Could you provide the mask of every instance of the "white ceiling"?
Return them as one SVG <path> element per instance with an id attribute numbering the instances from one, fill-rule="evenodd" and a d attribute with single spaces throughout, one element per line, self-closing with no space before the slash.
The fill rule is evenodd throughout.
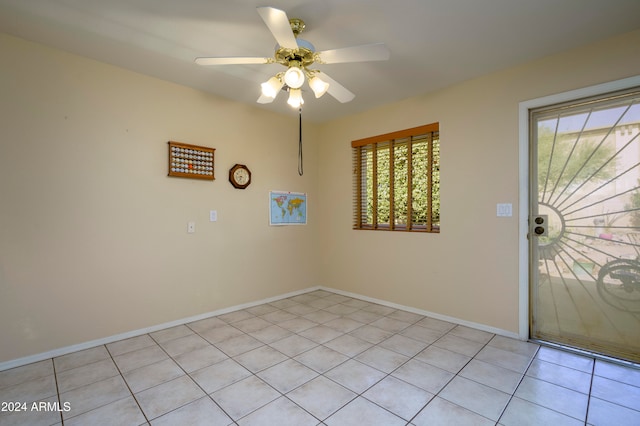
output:
<path id="1" fill-rule="evenodd" d="M 280 95 L 272 104 L 260 105 L 255 102 L 260 93 L 259 84 L 283 68 L 279 64 L 205 67 L 194 64 L 194 58 L 200 56 L 272 56 L 276 42 L 256 11 L 257 6 L 271 6 L 284 10 L 290 18 L 302 18 L 308 27 L 301 37 L 313 43 L 317 51 L 383 41 L 391 50 L 391 60 L 384 62 L 315 65 L 357 95 L 353 101 L 343 104 L 328 95 L 316 100 L 308 89 L 305 93 L 304 115 L 306 120 L 321 122 L 366 110 L 373 107 L 435 90 L 497 70 L 640 28 L 640 0 L 263 0 L 0 0 L 0 31 L 139 72 L 281 113 L 296 114 L 286 103 L 286 96 Z"/>

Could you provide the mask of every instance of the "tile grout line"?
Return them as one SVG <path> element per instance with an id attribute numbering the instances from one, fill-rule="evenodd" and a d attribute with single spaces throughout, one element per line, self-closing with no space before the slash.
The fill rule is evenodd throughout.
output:
<path id="1" fill-rule="evenodd" d="M 507 408 L 515 396 L 515 394 L 520 386 L 524 380 L 528 371 L 535 359 L 540 349 L 539 345 L 531 358 L 526 368 L 522 374 L 520 379 L 514 389 L 507 403 L 503 409 L 497 421 L 496 420 L 496 425 L 499 424 L 506 411 Z"/>
<path id="2" fill-rule="evenodd" d="M 414 355 L 409 357 L 401 364 L 388 373 L 368 364 L 362 362 L 356 359 L 355 358 L 359 355 L 369 350 L 374 347 L 379 347 L 380 343 L 384 342 L 387 338 L 377 343 L 373 344 L 373 346 L 355 354 L 348 359 L 361 363 L 366 366 L 370 367 L 385 374 L 386 375 L 377 381 L 360 393 L 355 395 L 357 396 L 346 403 L 329 416 L 330 417 L 339 411 L 354 400 L 359 397 L 361 397 L 380 408 L 405 421 L 407 421 L 401 417 L 397 414 L 392 412 L 386 408 L 371 400 L 364 395 L 367 391 L 375 386 L 384 380 L 389 377 L 393 377 L 393 378 L 408 384 L 412 386 L 417 386 L 412 384 L 394 376 L 392 374 L 410 361 L 415 360 L 421 362 L 423 362 L 416 358 L 418 354 L 430 347 L 440 339 L 448 334 L 458 326 L 458 324 L 450 329 L 433 342 L 428 343 L 426 347 Z M 436 394 L 433 394 L 433 397 L 409 420 L 407 424 L 411 423 L 428 404 L 456 377 L 458 376 L 458 373 L 452 373 L 439 367 L 433 366 L 454 375 Z M 422 316 L 423 318 L 420 319 L 411 323 L 406 327 L 396 332 L 392 332 L 388 330 L 380 329 L 386 331 L 393 333 L 389 338 L 398 335 L 402 336 L 401 331 L 415 325 L 423 319 L 428 317 Z M 391 313 L 381 315 L 381 318 L 390 318 L 388 317 L 399 309 L 395 309 Z M 488 340 L 476 354 L 480 352 L 484 347 L 486 347 L 493 337 L 495 337 L 495 334 L 493 334 L 492 338 Z M 343 387 L 343 385 L 330 378 L 325 376 L 326 378 Z M 469 364 L 475 357 L 475 355 L 466 362 L 465 366 Z M 370 323 L 364 324 L 360 327 L 358 329 L 363 327 L 364 326 L 369 326 L 376 327 L 371 325 L 371 321 Z M 357 329 L 354 329 L 347 333 L 343 333 L 342 335 L 349 334 Z M 393 352 L 397 353 L 401 355 L 408 356 L 392 350 L 387 349 Z M 341 365 L 348 361 L 344 361 L 344 362 L 332 368 L 336 368 Z M 415 340 L 410 337 L 404 336 L 411 340 Z M 464 366 L 458 370 L 458 372 L 462 370 Z M 463 339 L 470 340 L 463 337 L 459 337 Z M 422 327 L 427 329 L 432 330 L 427 327 Z M 419 341 L 422 343 L 426 343 L 427 342 Z M 425 389 L 419 388 L 427 392 Z M 370 344 L 372 342 L 366 341 Z M 361 308 L 357 310 L 363 310 Z M 428 365 L 432 365 L 427 363 L 426 363 Z M 385 349 L 387 348 L 381 347 Z M 479 415 L 479 413 L 475 413 Z"/>
<path id="3" fill-rule="evenodd" d="M 595 374 L 595 363 L 596 359 L 592 356 L 586 355 L 580 355 L 594 361 L 593 365 L 591 368 L 592 372 L 590 373 L 582 370 L 556 363 L 556 362 L 539 359 L 539 361 L 580 372 L 590 375 L 590 387 L 587 393 L 582 392 L 569 387 L 540 378 L 529 376 L 531 379 L 543 382 L 570 391 L 582 394 L 587 396 L 587 409 L 585 413 L 585 418 L 583 422 L 587 426 L 588 413 L 591 397 L 591 393 L 592 385 Z M 523 400 L 529 403 L 561 415 L 580 421 L 583 421 L 566 413 L 528 400 Z M 543 346 L 539 346 L 534 357 L 533 357 L 518 386 L 519 387 L 521 383 L 527 375 L 527 373 L 531 365 L 536 359 L 539 352 Z M 514 396 L 515 398 L 515 391 Z"/>
<path id="4" fill-rule="evenodd" d="M 104 345 L 106 350 L 115 366 L 122 380 L 125 384 L 131 395 L 134 400 L 147 423 L 150 424 L 150 421 L 140 404 L 129 384 L 125 378 L 122 371 L 116 362 L 114 356 L 106 345 Z M 151 338 L 150 334 L 145 334 L 147 335 Z"/>
<path id="5" fill-rule="evenodd" d="M 352 390 L 337 382 L 331 378 L 324 375 L 324 373 L 320 373 L 313 379 L 307 381 L 299 385 L 292 389 L 286 394 L 281 393 L 278 389 L 274 389 L 298 407 L 304 411 L 309 413 L 312 416 L 322 422 L 330 417 L 339 411 L 353 401 L 359 397 L 362 397 L 384 410 L 387 411 L 397 417 L 401 418 L 396 414 L 391 412 L 385 408 L 370 400 L 363 396 L 365 392 L 380 382 L 390 375 L 390 373 L 387 373 L 380 370 L 367 364 L 362 363 L 362 364 L 380 371 L 386 375 L 359 394 L 354 392 L 355 397 L 349 400 L 343 405 L 330 414 L 326 419 L 320 419 L 311 413 L 310 413 L 303 407 L 293 401 L 287 397 L 287 394 L 303 386 L 307 383 L 316 378 L 321 376 L 328 380 L 332 381 L 332 382 L 341 387 L 352 392 Z M 325 347 L 323 343 L 319 343 L 310 339 L 308 339 L 312 341 L 317 344 L 312 348 L 310 348 L 297 354 L 292 357 L 286 354 L 284 354 L 288 359 L 286 360 L 291 360 L 299 363 L 307 368 L 310 368 L 305 365 L 294 359 L 295 356 L 298 356 L 308 352 L 320 346 Z M 349 357 L 344 361 L 334 366 L 326 371 L 330 371 L 335 368 L 336 368 L 350 360 L 357 362 L 361 362 L 357 360 L 354 357 L 370 349 L 370 347 L 354 355 Z M 282 364 L 287 361 L 285 360 L 284 360 L 260 371 L 263 371 L 276 365 Z M 320 326 L 324 326 L 324 323 L 316 323 L 318 324 L 309 328 Z M 320 308 L 313 312 L 322 311 L 329 312 L 322 308 Z M 259 379 L 263 381 L 256 373 L 250 372 Z M 335 330 L 342 332 L 341 336 L 349 334 L 341 331 L 342 330 Z M 362 324 L 358 329 L 365 326 L 370 325 L 370 324 Z M 295 335 L 299 335 L 299 332 L 291 332 Z M 362 308 L 358 308 L 355 312 L 362 310 Z M 334 306 L 342 303 L 338 301 Z M 339 318 L 344 318 L 344 315 L 340 315 Z M 377 344 L 373 344 L 372 348 L 376 346 L 380 343 Z M 381 317 L 386 317 L 389 315 L 381 315 Z M 265 343 L 264 346 L 272 347 Z M 278 309 L 286 311 L 286 308 L 282 309 L 278 308 Z M 305 318 L 304 316 L 298 315 L 297 316 Z M 268 382 L 264 382 L 266 383 L 273 388 Z M 233 323 L 229 323 L 229 325 L 233 326 Z M 255 411 L 263 407 L 260 407 L 253 411 Z M 318 372 L 312 369 L 311 370 L 317 373 Z M 252 413 L 248 413 L 246 416 L 250 415 Z M 307 304 L 301 303 L 303 306 Z M 272 324 L 277 325 L 277 322 Z M 274 350 L 278 350 L 275 347 Z M 355 329 L 350 331 L 357 330 Z M 244 333 L 249 335 L 246 332 Z M 394 335 L 396 334 L 398 333 L 394 333 Z M 392 311 L 395 312 L 396 310 Z M 344 305 L 347 306 L 349 305 Z"/>
<path id="6" fill-rule="evenodd" d="M 87 383 L 64 392 L 60 392 L 57 374 L 55 370 L 55 358 L 51 358 L 54 368 L 54 372 L 56 384 L 56 390 L 58 397 L 59 403 L 63 405 L 61 398 L 62 393 L 66 393 L 80 389 L 101 382 L 101 381 L 110 379 L 114 377 L 121 377 L 133 397 L 133 394 L 129 388 L 127 382 L 126 382 L 106 345 L 100 345 L 93 347 L 84 350 L 90 350 L 102 347 L 104 347 L 109 355 L 109 358 L 102 359 L 94 361 L 78 366 L 61 371 L 61 374 L 75 369 L 89 366 L 106 360 L 111 359 L 119 374 L 98 380 L 93 382 Z M 61 413 L 61 424 L 64 426 L 65 421 L 68 421 L 76 417 L 86 414 L 115 402 L 125 399 L 126 397 L 115 400 L 93 408 L 89 410 L 72 416 L 65 420 Z M 74 353 L 73 351 L 72 353 L 63 355 L 62 356 L 70 355 Z"/>
<path id="7" fill-rule="evenodd" d="M 251 349 L 245 352 L 232 356 L 225 352 L 221 349 L 194 330 L 186 324 L 194 333 L 206 341 L 212 346 L 221 351 L 226 356 L 231 360 L 237 363 L 243 368 L 247 370 L 252 375 L 246 377 L 255 377 L 277 392 L 280 396 L 274 400 L 270 401 L 263 405 L 246 414 L 240 418 L 236 420 L 228 413 L 221 407 L 215 401 L 205 390 L 201 388 L 210 399 L 219 406 L 228 417 L 232 420 L 233 424 L 237 424 L 237 420 L 240 420 L 250 415 L 256 411 L 273 402 L 281 397 L 284 397 L 298 407 L 304 411 L 308 413 L 313 417 L 317 419 L 317 417 L 310 413 L 305 409 L 297 404 L 269 383 L 260 378 L 257 373 L 250 370 L 239 362 L 235 360 L 235 357 L 252 351 L 253 350 L 258 349 L 262 347 L 267 346 L 275 350 L 280 353 L 288 359 L 286 359 L 266 368 L 259 371 L 263 371 L 267 369 L 283 363 L 290 360 L 298 362 L 291 357 L 277 350 L 261 340 L 255 338 L 248 333 L 234 326 L 233 327 L 233 323 L 229 323 L 225 321 L 225 325 L 230 326 L 243 333 L 243 335 L 251 337 L 261 342 L 263 344 L 256 348 Z M 227 388 L 241 381 L 247 379 L 245 378 L 239 380 L 229 384 L 215 391 L 216 392 L 223 389 Z M 277 326 L 277 323 L 272 322 L 268 320 L 265 320 L 271 324 Z M 254 318 L 259 318 L 264 319 L 259 315 L 254 315 Z M 299 387 L 304 385 L 304 383 L 291 390 L 293 391 Z M 292 335 L 297 335 L 298 333 L 292 332 Z M 201 386 L 194 380 L 199 387 Z M 282 310 L 284 309 L 276 308 L 278 310 Z M 311 348 L 306 351 L 312 350 Z M 208 368 L 207 366 L 202 368 Z M 215 363 L 211 365 L 218 364 Z M 323 420 L 318 420 L 321 422 Z"/>
<path id="8" fill-rule="evenodd" d="M 400 354 L 408 357 L 408 359 L 404 362 L 395 368 L 389 373 L 383 372 L 387 375 L 372 385 L 360 394 L 361 397 L 396 416 L 404 421 L 406 421 L 405 419 L 385 408 L 367 398 L 364 394 L 370 389 L 387 378 L 391 377 L 404 383 L 414 386 L 427 392 L 431 394 L 431 392 L 419 387 L 404 380 L 391 375 L 410 361 L 415 360 L 421 362 L 423 362 L 416 358 L 419 354 L 431 346 L 438 340 L 447 334 L 456 327 L 453 327 L 433 342 L 429 343 L 418 341 L 421 343 L 428 345 L 423 349 L 417 353 L 409 357 L 408 355 Z M 433 393 L 433 397 L 428 400 L 416 413 L 416 414 L 407 421 L 407 425 L 411 423 L 419 413 L 438 395 Z M 421 315 L 423 318 L 410 324 L 410 325 L 394 333 L 390 338 L 396 335 L 402 335 L 400 332 L 410 327 L 415 325 L 423 319 L 428 318 Z M 377 343 L 372 347 L 376 347 L 386 340 L 389 338 Z M 355 355 L 352 359 L 356 356 L 360 354 L 365 352 L 372 348 L 369 348 Z M 407 336 L 403 336 L 412 340 L 419 341 Z M 397 309 L 387 315 L 382 316 L 385 317 L 398 310 Z M 446 383 L 448 384 L 453 378 L 453 377 Z M 398 352 L 390 350 L 393 352 L 398 353 Z M 370 366 L 374 369 L 375 367 Z M 443 388 L 447 385 L 445 384 Z M 366 325 L 370 325 L 370 323 Z M 439 367 L 433 366 L 439 368 Z"/>
<path id="9" fill-rule="evenodd" d="M 232 424 L 236 424 L 236 422 L 226 410 L 217 403 L 196 380 L 194 380 L 191 376 L 166 350 L 153 336 L 149 335 L 149 336 L 164 353 L 184 372 L 186 376 L 202 390 L 206 398 L 210 399 L 228 418 L 232 420 Z M 180 409 L 203 398 L 199 398 L 183 405 L 175 408 L 157 417 L 158 418 Z M 187 324 L 183 324 L 196 335 L 200 337 L 206 341 L 211 345 L 215 347 L 211 342 L 208 342 L 205 338 L 201 336 Z M 176 337 L 176 338 L 167 340 L 167 342 L 173 340 L 180 338 L 181 337 Z M 155 386 L 158 386 L 168 382 L 164 382 L 162 383 Z M 221 349 L 216 347 L 219 351 Z"/>
<path id="10" fill-rule="evenodd" d="M 377 382 L 369 388 L 367 390 L 371 388 L 383 380 L 390 376 L 396 379 L 413 386 L 416 386 L 400 378 L 393 376 L 393 373 L 412 360 L 418 361 L 442 370 L 452 374 L 453 375 L 441 388 L 437 393 L 433 394 L 433 398 L 432 398 L 421 408 L 416 413 L 409 421 L 410 424 L 420 413 L 427 406 L 428 406 L 431 401 L 440 395 L 440 394 L 447 386 L 449 384 L 457 377 L 465 377 L 458 375 L 466 366 L 470 364 L 481 351 L 488 346 L 490 346 L 489 343 L 496 337 L 496 333 L 491 333 L 492 337 L 484 343 L 483 343 L 482 347 L 472 356 L 468 358 L 470 359 L 461 367 L 460 367 L 456 373 L 446 370 L 438 366 L 433 365 L 416 358 L 422 352 L 430 347 L 434 346 L 437 341 L 448 335 L 454 330 L 461 325 L 458 324 L 448 330 L 436 340 L 432 342 L 427 344 L 427 345 L 424 349 L 412 356 L 407 360 L 403 363 L 397 367 L 391 372 L 387 374 L 384 378 Z M 401 331 L 409 327 L 417 324 L 421 320 L 419 320 L 412 323 L 408 326 L 398 332 L 394 332 L 394 335 L 401 335 L 402 337 Z M 498 389 L 493 388 L 493 387 L 480 382 L 478 382 L 472 379 L 467 379 L 484 386 L 506 393 Z M 460 407 L 485 418 L 485 416 L 470 409 L 465 407 Z M 366 391 L 359 395 L 380 407 L 386 410 L 385 408 L 372 401 L 368 399 L 363 395 Z M 473 342 L 476 342 L 476 341 L 467 338 L 465 337 L 454 335 L 452 336 L 456 337 Z M 435 346 L 437 348 L 449 351 L 461 355 L 466 356 L 468 355 L 460 354 L 457 352 L 451 351 L 448 349 Z M 506 409 L 508 402 L 507 402 L 500 415 L 498 419 L 500 418 Z M 532 362 L 534 357 L 532 357 L 528 363 L 527 368 Z M 524 374 L 522 372 L 520 382 L 524 378 Z M 513 396 L 515 389 L 508 400 L 510 401 Z M 446 400 L 449 402 L 457 406 L 459 404 Z M 375 346 L 379 346 L 380 343 L 373 345 Z M 410 337 L 404 336 L 410 339 L 415 340 Z M 393 414 L 399 417 L 396 413 L 391 413 Z M 428 329 L 428 327 L 422 327 Z M 489 363 L 493 366 L 494 364 Z M 423 318 L 428 318 L 427 316 Z M 421 343 L 426 343 L 425 341 Z M 503 366 L 499 368 L 504 368 Z M 429 329 L 432 330 L 434 329 Z M 506 351 L 509 352 L 511 351 Z M 403 355 L 405 354 L 400 354 Z M 371 367 L 374 368 L 376 367 Z M 517 385 L 516 388 L 517 390 Z M 492 419 L 487 419 L 490 420 Z M 497 420 L 496 423 L 497 425 Z"/>
<path id="11" fill-rule="evenodd" d="M 424 349 L 412 356 L 411 356 L 401 364 L 388 373 L 370 365 L 356 359 L 357 356 L 375 347 L 380 347 L 379 344 L 388 339 L 387 338 L 379 342 L 374 344 L 369 348 L 355 354 L 348 359 L 337 365 L 332 368 L 333 369 L 345 363 L 349 360 L 361 363 L 366 366 L 372 368 L 386 375 L 361 392 L 356 394 L 356 397 L 350 400 L 331 414 L 328 418 L 332 416 L 354 400 L 361 397 L 380 408 L 405 421 L 407 421 L 401 417 L 397 414 L 392 412 L 386 408 L 371 400 L 364 395 L 366 392 L 390 376 L 398 380 L 413 386 L 416 386 L 392 375 L 396 371 L 409 362 L 409 361 L 414 360 L 422 362 L 418 359 L 415 359 L 418 355 L 420 353 L 428 348 L 434 344 L 438 340 L 451 332 L 451 331 L 457 327 L 453 327 L 441 336 L 435 341 L 427 344 L 427 345 Z M 395 335 L 401 335 L 400 332 L 411 326 L 416 325 L 422 319 L 427 317 L 422 316 L 424 317 L 419 320 L 415 321 L 411 323 L 406 327 L 398 331 L 394 332 L 388 330 L 380 329 L 386 331 L 393 333 L 389 338 Z M 432 398 L 407 422 L 409 423 L 426 407 L 433 398 Z M 343 333 L 343 335 L 350 335 L 350 333 L 356 330 L 365 326 L 369 326 L 376 327 L 371 325 L 371 321 L 370 323 L 364 324 L 362 326 L 347 333 Z M 390 315 L 397 311 L 395 308 L 391 313 L 381 315 L 381 318 L 389 318 L 389 314 Z M 456 377 L 457 377 L 457 373 L 453 374 L 455 373 L 448 372 L 455 375 L 443 386 L 441 390 Z M 322 376 L 332 381 L 338 385 L 344 387 L 344 386 L 336 381 L 329 377 L 324 376 L 323 372 Z M 408 356 L 404 354 L 401 354 L 393 350 L 387 349 L 398 354 Z M 488 344 L 491 339 L 483 345 L 483 348 L 488 345 Z M 466 366 L 474 357 L 470 357 L 469 361 L 464 365 Z M 404 336 L 412 340 L 416 340 L 406 336 Z M 434 366 L 434 367 L 442 369 L 440 367 Z M 436 397 L 439 393 L 433 395 Z M 368 344 L 372 342 L 367 341 Z M 358 311 L 363 309 L 359 308 Z M 341 317 L 345 317 L 342 314 Z M 420 343 L 426 343 L 425 341 Z M 495 333 L 493 336 L 495 337 Z M 324 346 L 320 344 L 318 345 Z M 381 347 L 385 349 L 387 348 Z M 463 366 L 459 371 L 463 368 Z M 345 388 L 349 390 L 351 389 Z"/>
<path id="12" fill-rule="evenodd" d="M 348 405 L 358 398 L 361 397 L 365 399 L 378 407 L 382 409 L 403 420 L 403 418 L 381 406 L 373 401 L 370 400 L 364 396 L 367 391 L 391 375 L 387 373 L 367 364 L 363 363 L 355 358 L 357 356 L 361 354 L 374 347 L 378 346 L 380 342 L 374 345 L 369 348 L 363 350 L 357 353 L 352 356 L 347 356 L 347 359 L 336 365 L 331 368 L 323 373 L 320 373 L 318 377 L 322 376 L 326 379 L 347 390 L 354 393 L 355 396 L 347 401 L 342 405 L 330 414 L 324 419 L 318 419 L 323 422 L 331 417 Z M 330 377 L 325 376 L 325 373 L 334 369 L 344 364 L 349 361 L 353 361 L 361 363 L 366 366 L 372 368 L 385 374 L 386 375 L 361 392 L 357 393 L 341 384 Z M 343 336 L 348 335 L 352 332 L 366 326 L 370 326 L 372 323 L 362 323 L 362 325 L 348 332 L 343 332 L 339 330 L 334 329 L 329 326 L 326 327 L 332 328 L 333 330 L 340 331 L 342 334 L 334 339 L 332 339 L 324 343 L 329 342 Z M 300 355 L 314 349 L 315 347 L 302 352 L 296 356 Z M 307 382 L 295 388 L 290 391 L 291 392 L 307 383 Z M 316 347 L 320 346 L 325 347 L 323 343 L 319 343 Z M 357 308 L 355 312 L 361 311 L 363 308 Z M 337 302 L 336 305 L 340 304 L 340 306 L 344 304 L 341 302 Z M 345 318 L 345 315 L 340 315 L 339 318 Z M 389 316 L 387 315 L 381 315 L 384 318 Z M 324 326 L 325 322 L 318 325 Z M 323 308 L 318 310 L 322 310 L 328 312 Z M 400 365 L 404 365 L 408 361 Z M 368 344 L 372 342 L 367 341 Z M 343 306 L 348 306 L 347 304 Z M 394 333 L 394 335 L 396 334 L 398 333 Z M 299 407 L 303 409 L 303 407 Z M 316 416 L 312 416 L 316 418 Z M 294 333 L 297 334 L 299 333 Z M 356 336 L 351 336 L 354 337 Z M 332 348 L 327 348 L 330 349 Z M 345 355 L 347 354 L 342 354 Z M 397 367 L 398 368 L 401 366 Z"/>
<path id="13" fill-rule="evenodd" d="M 287 395 L 288 394 L 303 386 L 318 377 L 323 377 L 333 382 L 347 390 L 352 391 L 341 384 L 336 382 L 328 377 L 324 376 L 324 373 L 319 373 L 315 370 L 305 365 L 294 359 L 294 357 L 301 355 L 310 351 L 320 346 L 325 347 L 322 343 L 319 343 L 310 339 L 309 340 L 316 344 L 314 347 L 305 350 L 293 356 L 290 356 L 281 352 L 274 348 L 269 344 L 265 343 L 260 340 L 260 342 L 264 344 L 261 346 L 267 346 L 271 348 L 284 355 L 288 359 L 286 359 L 266 368 L 259 371 L 263 371 L 273 367 L 281 364 L 289 360 L 299 363 L 317 374 L 314 378 L 307 381 L 297 386 L 286 393 L 281 393 L 278 389 L 274 388 L 271 384 L 265 381 L 257 375 L 257 373 L 247 369 L 251 374 L 272 388 L 281 395 L 280 396 L 285 398 L 296 406 L 316 419 L 322 424 L 325 420 L 330 417 L 341 409 L 343 408 L 354 400 L 360 395 L 356 394 L 356 396 L 348 401 L 343 405 L 341 406 L 327 417 L 328 418 L 322 419 L 318 418 L 318 417 L 311 413 L 303 407 L 298 404 L 294 401 L 290 399 Z M 247 414 L 238 420 L 240 420 L 250 415 L 254 412 L 262 408 L 267 405 L 274 401 L 271 401 L 266 404 L 262 406 L 257 408 L 251 412 Z M 308 328 L 309 329 L 319 326 L 324 326 L 324 323 L 317 323 L 314 321 L 308 320 L 317 324 Z M 349 360 L 354 359 L 350 356 L 348 359 L 331 368 L 333 369 L 343 364 Z M 308 329 L 306 329 L 298 332 L 294 332 L 288 329 L 292 334 L 291 335 L 299 336 L 299 333 Z M 274 306 L 278 310 L 290 313 L 286 308 L 278 308 Z M 328 312 L 322 308 L 316 308 L 315 312 L 321 311 Z M 279 323 L 275 323 L 269 320 L 265 320 L 273 325 L 278 326 Z M 300 318 L 305 318 L 304 315 L 293 314 Z M 248 333 L 240 330 L 246 335 L 253 337 Z M 274 342 L 285 339 L 291 336 L 287 336 Z M 307 306 L 307 303 L 299 303 L 299 304 Z M 229 358 L 237 362 L 233 356 Z M 233 327 L 233 323 L 226 323 L 229 325 Z M 342 331 L 342 335 L 349 334 Z M 255 317 L 259 318 L 263 317 L 256 315 Z M 334 306 L 342 303 L 337 302 Z M 363 323 L 361 327 L 367 325 Z M 247 368 L 243 366 L 243 365 L 239 363 L 243 368 Z M 244 353 L 250 352 L 252 350 L 245 352 Z M 340 315 L 339 318 L 344 316 Z M 237 356 L 242 354 L 238 354 Z M 231 384 L 227 386 L 231 386 Z M 217 349 L 221 350 L 220 348 Z M 324 296 L 327 297 L 329 296 Z M 269 314 L 264 314 L 267 315 Z M 336 330 L 339 331 L 341 330 Z M 305 336 L 300 336 L 303 337 Z M 254 348 L 257 349 L 259 348 Z M 328 370 L 329 371 L 332 369 Z"/>
<path id="14" fill-rule="evenodd" d="M 409 422 L 410 423 L 428 406 L 431 401 L 440 395 L 440 394 L 459 374 L 475 357 L 481 351 L 482 351 L 495 336 L 493 333 L 493 337 L 486 342 L 482 347 L 482 348 L 477 351 L 476 354 L 469 359 L 462 368 L 459 369 L 457 373 L 452 373 L 453 377 L 447 381 L 447 383 L 442 386 L 438 392 L 434 394 L 433 398 L 432 398 L 413 416 Z M 427 348 L 431 347 L 435 343 L 443 337 L 450 333 L 450 332 L 460 325 L 456 325 L 456 326 L 447 331 L 446 333 L 435 341 L 428 345 Z M 479 413 L 477 413 L 465 407 L 461 407 L 476 414 L 486 418 L 486 417 Z M 444 398 L 441 398 L 457 406 L 460 406 L 455 403 Z M 435 366 L 439 369 L 440 367 Z M 468 338 L 464 340 L 469 340 Z M 484 384 L 480 383 L 485 386 Z"/>
<path id="15" fill-rule="evenodd" d="M 596 362 L 597 362 L 594 358 L 592 367 L 591 376 L 588 394 L 587 401 L 587 405 L 586 409 L 584 422 L 585 426 L 588 424 L 589 415 L 589 411 L 591 404 L 593 385 L 595 376 Z"/>
<path id="16" fill-rule="evenodd" d="M 62 407 L 62 403 L 60 389 L 59 390 L 58 380 L 54 358 L 51 358 L 52 367 L 53 369 L 53 373 L 56 389 L 56 394 L 58 401 L 59 407 Z M 61 424 L 63 426 L 64 426 L 64 418 L 61 410 L 59 413 Z"/>
<path id="17" fill-rule="evenodd" d="M 303 407 L 298 404 L 294 401 L 287 397 L 287 394 L 303 386 L 316 378 L 321 376 L 327 378 L 325 379 L 332 380 L 324 375 L 324 373 L 320 373 L 312 379 L 309 380 L 297 386 L 286 393 L 283 393 L 261 378 L 254 372 L 248 369 L 247 369 L 251 374 L 272 388 L 281 395 L 280 396 L 285 398 L 296 406 L 316 419 L 322 424 L 326 419 L 319 419 L 318 417 L 311 413 Z M 310 351 L 320 346 L 325 346 L 322 344 L 314 341 L 310 339 L 308 339 L 316 343 L 316 346 L 305 350 L 293 356 L 290 356 L 281 352 L 274 348 L 269 344 L 259 341 L 264 344 L 262 345 L 267 346 L 271 348 L 284 355 L 288 359 L 286 359 L 266 368 L 259 371 L 263 371 L 273 367 L 281 364 L 289 360 L 299 363 L 305 367 L 316 373 L 318 372 L 294 359 L 294 357 L 301 355 Z M 351 399 L 342 406 L 328 416 L 329 417 L 353 401 L 353 400 L 359 396 L 357 395 L 352 399 Z M 238 420 L 240 420 L 250 415 L 254 412 L 262 408 L 267 405 L 274 401 L 271 401 L 266 404 L 262 406 L 257 408 L 251 412 L 247 414 Z M 306 329 L 299 332 L 293 332 L 289 330 L 292 334 L 292 335 L 299 336 L 299 333 L 306 330 Z M 324 325 L 321 323 L 316 323 L 316 325 L 309 327 L 309 329 L 315 327 Z M 289 311 L 286 311 L 286 308 L 277 308 L 278 310 L 283 311 L 290 313 Z M 268 320 L 265 320 L 273 325 L 278 326 L 278 324 Z M 229 357 L 239 364 L 244 368 L 246 368 L 232 357 Z M 342 385 L 336 382 L 333 382 L 338 385 L 348 390 L 349 390 Z M 346 360 L 341 363 L 333 367 L 334 368 L 348 361 Z M 325 309 L 322 308 L 317 308 L 315 312 Z M 295 314 L 297 317 L 304 318 L 304 315 L 297 315 Z M 277 341 L 285 339 L 291 336 L 287 336 L 282 338 L 283 339 L 275 340 Z M 242 330 L 239 330 L 251 337 L 249 333 L 247 333 Z M 228 325 L 233 326 L 233 323 L 228 323 Z M 299 304 L 307 306 L 306 304 L 301 303 Z M 255 317 L 261 318 L 261 316 L 257 316 Z M 245 352 L 244 353 L 250 352 L 252 350 Z M 342 335 L 347 334 L 343 333 Z M 242 354 L 238 354 L 237 356 Z M 329 296 L 324 296 L 327 297 Z M 331 305 L 334 306 L 336 305 Z M 327 312 L 329 311 L 324 311 Z M 267 315 L 269 314 L 264 314 Z M 311 321 L 314 322 L 316 321 Z M 305 336 L 300 336 L 303 337 Z M 259 348 L 254 348 L 257 349 Z M 227 385 L 230 386 L 232 385 Z"/>

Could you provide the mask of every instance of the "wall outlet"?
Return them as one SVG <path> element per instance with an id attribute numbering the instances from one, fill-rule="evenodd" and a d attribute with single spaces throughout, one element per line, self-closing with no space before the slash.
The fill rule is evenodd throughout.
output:
<path id="1" fill-rule="evenodd" d="M 190 233 L 195 233 L 195 222 L 191 221 L 189 223 L 188 221 L 187 232 Z"/>
<path id="2" fill-rule="evenodd" d="M 511 217 L 512 215 L 512 204 L 510 203 L 498 203 L 497 206 L 497 216 L 500 217 Z"/>
<path id="3" fill-rule="evenodd" d="M 210 222 L 216 222 L 217 220 L 217 211 L 215 210 L 210 210 L 210 214 L 209 218 Z"/>

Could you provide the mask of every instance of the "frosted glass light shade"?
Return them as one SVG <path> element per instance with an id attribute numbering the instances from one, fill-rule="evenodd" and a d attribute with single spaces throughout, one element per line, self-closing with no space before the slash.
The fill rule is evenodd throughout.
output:
<path id="1" fill-rule="evenodd" d="M 315 95 L 316 99 L 324 95 L 327 91 L 329 87 L 329 84 L 318 77 L 314 75 L 309 81 L 309 85 L 313 91 Z"/>
<path id="2" fill-rule="evenodd" d="M 289 94 L 289 98 L 287 102 L 291 107 L 295 108 L 299 108 L 304 102 L 301 91 L 300 89 L 290 89 Z"/>
<path id="3" fill-rule="evenodd" d="M 284 81 L 290 88 L 295 89 L 299 89 L 303 85 L 305 77 L 303 72 L 300 68 L 293 66 L 289 67 L 284 76 Z"/>
<path id="4" fill-rule="evenodd" d="M 262 94 L 270 98 L 275 98 L 282 87 L 284 83 L 278 78 L 274 76 L 267 81 L 261 84 Z"/>

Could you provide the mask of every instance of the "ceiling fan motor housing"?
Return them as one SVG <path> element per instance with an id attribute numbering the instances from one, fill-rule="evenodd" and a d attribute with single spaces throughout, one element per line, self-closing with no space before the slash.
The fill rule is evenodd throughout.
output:
<path id="1" fill-rule="evenodd" d="M 311 65 L 315 60 L 315 48 L 311 43 L 303 39 L 295 39 L 298 45 L 298 49 L 290 49 L 278 46 L 276 46 L 275 58 L 277 63 L 279 63 L 288 67 L 291 61 L 295 61 L 304 67 Z"/>
<path id="2" fill-rule="evenodd" d="M 298 38 L 299 34 L 303 32 L 306 26 L 303 20 L 296 18 L 290 18 L 289 23 L 292 31 L 295 37 L 298 48 L 294 49 L 286 48 L 276 45 L 275 58 L 276 62 L 288 67 L 292 65 L 298 66 L 302 68 L 309 66 L 315 61 L 315 48 L 311 43 L 304 39 Z"/>

